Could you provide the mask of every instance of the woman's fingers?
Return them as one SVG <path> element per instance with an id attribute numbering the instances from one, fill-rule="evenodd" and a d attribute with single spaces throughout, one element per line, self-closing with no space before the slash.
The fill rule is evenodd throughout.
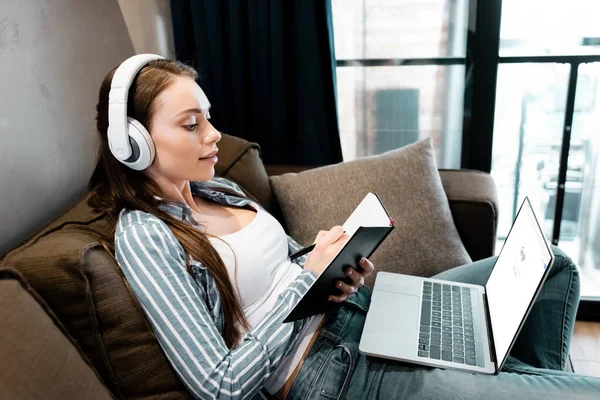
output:
<path id="1" fill-rule="evenodd" d="M 363 257 L 360 261 L 359 263 L 363 270 L 360 274 L 361 274 L 364 279 L 374 272 L 374 266 L 367 258 Z"/>
<path id="2" fill-rule="evenodd" d="M 364 285 L 364 279 L 361 274 L 358 273 L 350 267 L 346 273 L 352 280 L 352 284 L 349 284 L 343 281 L 337 281 L 335 287 L 343 293 L 339 295 L 330 295 L 328 300 L 334 302 L 341 302 L 345 300 L 352 294 L 356 292 L 360 287 Z"/>
<path id="3" fill-rule="evenodd" d="M 350 267 L 348 267 L 346 271 L 346 275 L 352 280 L 352 286 L 355 286 L 357 289 L 364 285 L 364 278 L 362 274 L 362 273 L 357 272 L 354 268 Z"/>

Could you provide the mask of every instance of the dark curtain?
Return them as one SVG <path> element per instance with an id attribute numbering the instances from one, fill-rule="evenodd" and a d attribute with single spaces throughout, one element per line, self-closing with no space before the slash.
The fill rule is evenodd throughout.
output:
<path id="1" fill-rule="evenodd" d="M 177 59 L 192 65 L 198 70 L 200 77 L 199 83 L 211 102 L 211 122 L 219 131 L 260 143 L 264 164 L 324 165 L 342 161 L 335 96 L 335 61 L 330 0 L 227 0 L 171 0 L 171 6 Z"/>

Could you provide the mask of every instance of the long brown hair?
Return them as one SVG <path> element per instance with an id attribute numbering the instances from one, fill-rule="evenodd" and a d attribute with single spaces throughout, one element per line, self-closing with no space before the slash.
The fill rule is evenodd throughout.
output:
<path id="1" fill-rule="evenodd" d="M 159 218 L 167 224 L 185 251 L 188 271 L 190 271 L 190 256 L 204 264 L 213 276 L 221 299 L 224 320 L 223 329 L 223 337 L 228 347 L 232 349 L 241 334 L 235 322 L 245 328 L 249 328 L 241 306 L 236 297 L 225 265 L 218 253 L 209 241 L 207 235 L 189 224 L 177 219 L 158 207 L 165 202 L 156 198 L 163 196 L 157 185 L 143 173 L 129 168 L 119 162 L 110 152 L 107 133 L 108 129 L 108 99 L 115 68 L 106 77 L 101 85 L 97 107 L 96 123 L 100 141 L 97 163 L 89 182 L 89 191 L 88 202 L 89 206 L 99 211 L 108 213 L 116 221 L 121 210 L 125 208 L 147 212 Z M 154 100 L 172 81 L 175 76 L 187 77 L 196 80 L 198 75 L 193 68 L 173 60 L 154 60 L 142 68 L 130 87 L 126 113 L 149 129 L 154 110 Z"/>

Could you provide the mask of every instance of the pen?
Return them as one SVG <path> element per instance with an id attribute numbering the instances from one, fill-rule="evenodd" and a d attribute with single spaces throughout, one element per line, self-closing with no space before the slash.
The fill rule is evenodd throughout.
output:
<path id="1" fill-rule="evenodd" d="M 315 244 L 313 244 L 300 250 L 292 254 L 287 258 L 291 261 L 292 261 L 308 253 L 314 249 L 315 248 Z"/>
<path id="2" fill-rule="evenodd" d="M 315 247 L 316 243 L 314 243 L 292 254 L 288 257 L 288 260 L 292 261 L 312 251 Z M 346 233 L 345 229 L 344 231 L 344 235 Z"/>

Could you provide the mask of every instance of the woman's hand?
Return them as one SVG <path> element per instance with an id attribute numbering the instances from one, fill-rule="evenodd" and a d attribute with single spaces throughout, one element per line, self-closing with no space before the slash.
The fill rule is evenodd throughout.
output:
<path id="1" fill-rule="evenodd" d="M 345 234 L 341 226 L 334 226 L 330 231 L 320 231 L 315 240 L 315 247 L 311 252 L 305 263 L 304 268 L 313 271 L 319 276 L 325 268 L 331 262 L 333 258 L 345 244 L 349 240 L 349 236 Z"/>
<path id="2" fill-rule="evenodd" d="M 340 280 L 336 284 L 336 288 L 344 293 L 340 295 L 330 295 L 328 300 L 334 302 L 339 303 L 346 300 L 349 296 L 357 291 L 360 287 L 364 285 L 364 279 L 370 275 L 374 270 L 374 265 L 369 260 L 364 257 L 362 257 L 359 263 L 363 272 L 359 272 L 352 267 L 348 267 L 345 274 L 352 280 L 352 285 Z"/>
<path id="3" fill-rule="evenodd" d="M 331 261 L 333 258 L 345 244 L 349 240 L 349 236 L 345 234 L 341 226 L 335 226 L 329 231 L 320 231 L 315 240 L 315 248 L 309 255 L 304 267 L 306 269 L 311 270 L 319 275 Z M 359 262 L 361 273 L 351 267 L 347 267 L 346 274 L 353 283 L 349 284 L 340 280 L 336 282 L 336 288 L 343 292 L 341 294 L 333 294 L 328 297 L 329 301 L 336 302 L 342 302 L 364 285 L 364 279 L 370 275 L 374 270 L 373 264 L 368 259 L 364 258 Z"/>

